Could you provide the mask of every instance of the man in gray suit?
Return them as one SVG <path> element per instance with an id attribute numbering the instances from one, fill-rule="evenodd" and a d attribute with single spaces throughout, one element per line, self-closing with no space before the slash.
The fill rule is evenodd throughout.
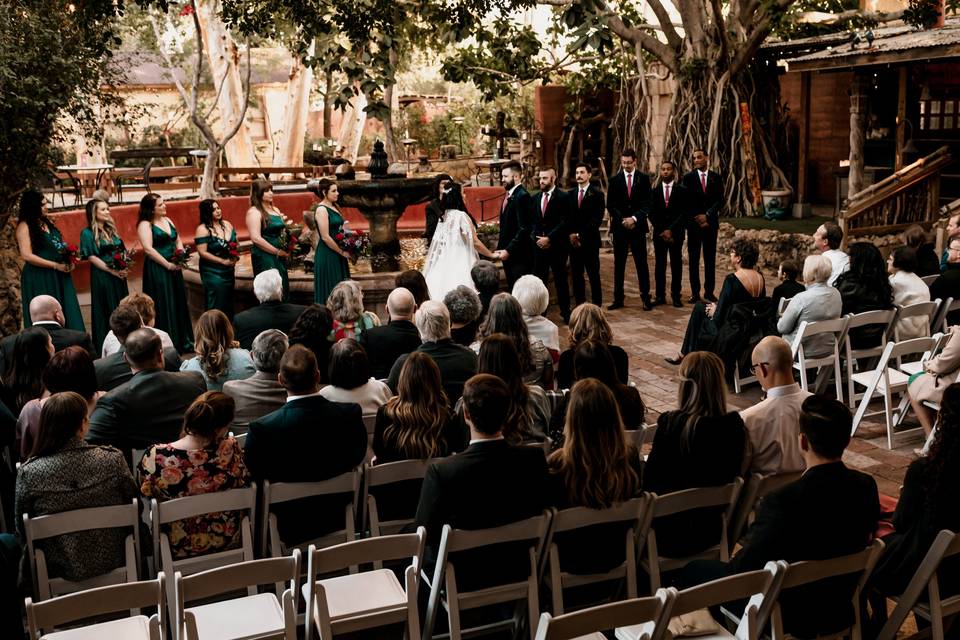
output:
<path id="1" fill-rule="evenodd" d="M 287 395 L 285 388 L 278 382 L 278 374 L 281 360 L 288 347 L 288 338 L 281 330 L 269 329 L 259 333 L 252 343 L 251 355 L 257 372 L 247 379 L 227 381 L 223 386 L 223 392 L 232 397 L 235 402 L 235 410 L 231 430 L 236 434 L 246 433 L 249 423 L 280 408 L 285 403 Z"/>

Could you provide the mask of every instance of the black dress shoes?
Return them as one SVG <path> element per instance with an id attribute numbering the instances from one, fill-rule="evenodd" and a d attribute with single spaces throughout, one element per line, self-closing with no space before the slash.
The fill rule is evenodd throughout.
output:
<path id="1" fill-rule="evenodd" d="M 713 303 L 717 303 L 718 301 L 717 297 L 711 293 L 709 294 L 704 295 L 704 299 L 709 302 Z"/>
<path id="2" fill-rule="evenodd" d="M 679 298 L 674 298 L 672 302 L 673 307 L 678 308 L 682 308 L 683 304 Z"/>
<path id="3" fill-rule="evenodd" d="M 654 298 L 651 304 L 653 308 L 654 307 L 667 304 L 666 303 L 666 299 L 662 297 L 657 297 L 655 298 Z"/>
<path id="4" fill-rule="evenodd" d="M 677 356 L 670 358 L 663 358 L 666 362 L 672 365 L 678 365 L 683 361 L 683 356 L 678 354 Z"/>
<path id="5" fill-rule="evenodd" d="M 607 309 L 611 311 L 619 309 L 624 307 L 624 303 L 622 302 L 614 302 L 607 306 Z"/>
<path id="6" fill-rule="evenodd" d="M 652 305 L 649 297 L 646 297 L 642 299 L 642 306 L 644 311 L 648 311 L 652 310 L 653 306 Z"/>

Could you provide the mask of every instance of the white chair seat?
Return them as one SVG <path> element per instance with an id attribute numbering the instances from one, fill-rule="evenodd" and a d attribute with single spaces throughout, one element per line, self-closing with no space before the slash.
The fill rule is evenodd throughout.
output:
<path id="1" fill-rule="evenodd" d="M 407 606 L 407 595 L 392 571 L 387 568 L 373 571 L 335 577 L 317 581 L 325 590 L 331 621 L 335 622 L 359 614 L 369 614 Z M 306 599 L 308 591 L 308 585 L 304 584 L 301 589 Z"/>
<path id="2" fill-rule="evenodd" d="M 897 369 L 888 368 L 888 374 L 890 381 L 890 391 L 905 388 L 909 379 L 909 375 Z M 853 378 L 855 382 L 867 387 L 877 374 L 874 370 L 860 373 L 854 374 Z M 886 384 L 884 378 L 881 376 L 877 384 L 877 391 L 883 393 Z"/>
<path id="3" fill-rule="evenodd" d="M 282 636 L 284 629 L 284 618 L 282 609 L 275 595 L 271 593 L 265 593 L 195 607 L 187 608 L 185 614 L 192 614 L 196 622 L 198 636 L 204 640 L 236 640 L 258 638 L 277 635 Z"/>
<path id="4" fill-rule="evenodd" d="M 922 372 L 924 363 L 923 361 L 915 361 L 911 362 L 907 362 L 900 365 L 899 370 L 907 375 L 911 375 Z"/>
<path id="5" fill-rule="evenodd" d="M 42 640 L 125 640 L 150 639 L 149 618 L 141 615 L 87 626 L 80 628 L 56 632 L 42 636 Z"/>
<path id="6" fill-rule="evenodd" d="M 632 625 L 625 627 L 618 627 L 615 631 L 615 636 L 617 640 L 637 640 L 647 634 L 648 636 L 653 633 L 656 627 L 654 623 L 650 622 L 637 625 Z"/>

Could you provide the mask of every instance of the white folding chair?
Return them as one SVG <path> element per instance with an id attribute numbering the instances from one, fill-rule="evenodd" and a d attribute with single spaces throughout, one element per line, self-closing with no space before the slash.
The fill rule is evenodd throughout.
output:
<path id="1" fill-rule="evenodd" d="M 165 596 L 165 577 L 161 571 L 155 580 L 129 583 L 100 587 L 57 597 L 41 602 L 34 603 L 31 598 L 26 598 L 25 605 L 30 640 L 45 638 L 60 640 L 161 640 L 163 627 Z M 86 619 L 124 612 L 128 615 L 122 618 L 50 633 L 56 628 Z M 139 608 L 156 607 L 156 613 L 149 617 L 139 614 Z"/>
<path id="2" fill-rule="evenodd" d="M 539 612 L 538 568 L 552 514 L 548 510 L 535 517 L 494 528 L 475 530 L 456 530 L 444 524 L 432 580 L 423 572 L 421 576 L 430 593 L 422 638 L 428 640 L 433 637 L 433 629 L 438 611 L 442 606 L 447 612 L 450 640 L 459 640 L 464 636 L 504 628 L 519 629 L 522 619 L 520 606 L 512 619 L 461 631 L 460 611 L 501 603 L 526 603 L 530 635 L 533 639 Z M 458 588 L 455 561 L 450 555 L 506 543 L 527 544 L 529 569 L 524 579 L 513 582 L 496 584 L 478 590 L 461 592 Z"/>
<path id="3" fill-rule="evenodd" d="M 413 522 L 418 504 L 419 491 L 413 492 L 413 485 L 417 480 L 421 484 L 428 467 L 441 458 L 422 460 L 408 460 L 376 465 L 367 465 L 364 469 L 363 493 L 361 503 L 363 510 L 363 529 L 369 529 L 371 536 L 399 533 L 402 529 Z M 395 517 L 386 521 L 381 520 L 376 495 L 386 487 L 402 484 L 402 488 L 409 493 L 409 500 L 402 500 L 396 495 L 390 495 L 388 514 Z"/>
<path id="4" fill-rule="evenodd" d="M 788 298 L 781 298 L 778 304 L 777 311 L 777 317 L 782 316 L 784 311 L 792 299 L 792 297 Z"/>
<path id="5" fill-rule="evenodd" d="M 960 535 L 948 530 L 942 530 L 938 534 L 911 580 L 902 594 L 894 600 L 898 602 L 878 636 L 878 640 L 893 640 L 898 637 L 898 632 L 911 611 L 917 616 L 929 622 L 932 640 L 943 640 L 945 628 L 944 620 L 960 613 L 960 593 L 944 599 L 941 597 L 938 576 L 938 571 L 943 561 L 960 555 Z M 926 594 L 927 598 L 925 602 L 920 599 Z"/>
<path id="6" fill-rule="evenodd" d="M 842 372 L 840 360 L 840 345 L 844 342 L 849 317 L 835 319 L 812 322 L 805 321 L 801 322 L 791 347 L 794 359 L 794 368 L 799 370 L 802 390 L 809 390 L 807 379 L 807 370 L 813 368 L 818 368 L 818 388 L 828 380 L 828 370 L 824 367 L 832 367 L 835 381 L 836 395 L 838 400 L 843 401 Z M 814 336 L 829 335 L 832 349 L 829 353 L 817 354 L 812 357 L 808 357 L 803 343 Z"/>
<path id="7" fill-rule="evenodd" d="M 929 287 L 936 279 L 940 277 L 940 274 L 934 274 L 930 275 L 921 277 L 921 280 Z"/>
<path id="8" fill-rule="evenodd" d="M 137 581 L 140 555 L 139 503 L 134 497 L 128 504 L 87 508 L 34 517 L 23 513 L 24 530 L 28 556 L 33 582 L 33 594 L 37 601 L 46 600 L 53 596 L 119 583 Z M 131 529 L 124 542 L 124 565 L 108 573 L 78 582 L 69 581 L 59 577 L 50 577 L 44 551 L 38 547 L 37 542 L 67 535 L 80 535 L 88 531 L 115 528 Z"/>
<path id="9" fill-rule="evenodd" d="M 858 314 L 850 314 L 844 338 L 844 359 L 848 384 L 847 395 L 848 406 L 854 410 L 856 406 L 856 402 L 860 397 L 856 392 L 852 377 L 855 370 L 860 371 L 860 361 L 869 358 L 879 358 L 888 340 L 892 328 L 897 322 L 898 308 L 893 308 L 888 310 L 880 310 L 870 311 Z M 879 343 L 873 346 L 853 349 L 851 336 L 857 328 L 866 326 L 878 326 L 883 327 Z"/>
<path id="10" fill-rule="evenodd" d="M 790 472 L 770 475 L 754 474 L 750 477 L 740 495 L 736 509 L 732 518 L 729 539 L 732 551 L 734 546 L 738 543 L 748 528 L 751 518 L 763 497 L 799 479 L 803 475 L 802 471 Z"/>
<path id="11" fill-rule="evenodd" d="M 638 629 L 633 640 L 649 640 L 657 627 L 668 616 L 674 594 L 674 590 L 660 589 L 653 596 L 628 600 L 600 605 L 572 613 L 555 616 L 545 612 L 541 615 L 536 631 L 535 640 L 572 640 L 577 639 L 604 640 L 603 630 L 623 628 Z"/>
<path id="12" fill-rule="evenodd" d="M 867 409 L 875 394 L 881 395 L 884 402 L 884 414 L 886 423 L 888 448 L 893 449 L 896 435 L 910 435 L 922 432 L 921 427 L 897 432 L 895 428 L 901 424 L 910 407 L 907 391 L 909 376 L 896 366 L 897 359 L 906 355 L 919 355 L 921 361 L 927 360 L 931 352 L 940 339 L 940 333 L 932 337 L 922 337 L 895 343 L 887 343 L 881 355 L 876 370 L 857 373 L 852 376 L 852 381 L 866 388 L 854 415 L 851 435 L 855 435 L 860 423 L 864 417 L 881 414 L 878 412 L 867 413 Z M 894 408 L 893 399 L 894 393 L 902 396 L 898 405 Z"/>
<path id="13" fill-rule="evenodd" d="M 286 640 L 297 640 L 296 603 L 297 584 L 299 576 L 300 553 L 295 549 L 292 555 L 281 558 L 271 558 L 239 563 L 206 571 L 185 577 L 178 571 L 175 576 L 176 606 L 173 621 L 178 640 L 201 640 L 215 637 L 219 640 L 245 640 L 275 638 Z M 187 608 L 185 604 L 199 600 L 207 601 L 217 596 L 268 584 L 279 584 L 277 594 L 266 592 L 203 604 Z"/>
<path id="14" fill-rule="evenodd" d="M 418 575 L 421 568 L 426 536 L 425 528 L 419 527 L 416 533 L 384 536 L 359 540 L 321 549 L 309 546 L 307 580 L 302 589 L 307 611 L 306 640 L 312 640 L 314 625 L 321 640 L 330 640 L 337 634 L 354 632 L 390 624 L 404 623 L 407 640 L 418 640 L 420 636 L 419 616 L 417 607 Z M 322 579 L 318 579 L 318 575 L 331 574 L 362 563 L 391 561 L 409 558 L 410 562 L 404 572 L 404 585 L 400 584 L 392 569 L 379 569 Z"/>
<path id="15" fill-rule="evenodd" d="M 372 445 L 376 421 L 376 414 L 372 414 L 370 415 L 363 415 L 362 418 L 367 434 L 368 445 L 365 460 L 366 463 L 371 463 L 373 456 L 373 452 Z"/>
<path id="16" fill-rule="evenodd" d="M 552 525 L 546 542 L 547 556 L 546 567 L 554 615 L 560 616 L 565 610 L 563 596 L 564 589 L 611 581 L 624 581 L 627 599 L 637 597 L 636 555 L 636 539 L 641 522 L 645 520 L 645 512 L 652 499 L 652 494 L 645 494 L 616 506 L 601 510 L 580 507 L 561 510 L 553 515 Z M 623 537 L 610 537 L 599 544 L 611 547 L 624 543 L 624 562 L 602 573 L 583 574 L 562 570 L 561 550 L 585 553 L 585 549 L 570 549 L 570 545 L 564 545 L 563 535 L 573 531 L 584 532 L 590 528 L 618 523 L 624 524 Z"/>
<path id="17" fill-rule="evenodd" d="M 942 331 L 947 332 L 949 328 L 949 323 L 947 318 L 950 313 L 960 310 L 960 298 L 947 297 L 940 306 L 935 316 L 932 316 L 931 329 L 932 332 Z"/>
<path id="18" fill-rule="evenodd" d="M 937 299 L 927 302 L 922 302 L 900 307 L 898 311 L 897 324 L 902 320 L 907 318 L 923 316 L 927 317 L 927 326 L 936 328 L 940 316 L 939 311 L 942 307 L 945 310 L 950 298 L 941 305 L 941 299 Z M 898 326 L 894 325 L 894 341 L 900 341 L 900 335 Z M 929 328 L 924 335 L 930 336 Z"/>
<path id="19" fill-rule="evenodd" d="M 641 523 L 641 529 L 646 533 L 640 543 L 645 552 L 639 564 L 648 573 L 651 593 L 661 587 L 661 573 L 681 568 L 691 561 L 698 559 L 718 559 L 724 561 L 729 560 L 728 528 L 743 484 L 742 478 L 737 478 L 731 483 L 723 486 L 695 488 L 654 497 L 653 504 L 647 510 L 647 517 L 651 519 L 650 523 Z M 711 507 L 724 508 L 719 518 L 721 522 L 720 537 L 718 543 L 693 556 L 682 558 L 674 558 L 664 557 L 659 554 L 656 532 L 652 523 L 657 518 Z"/>

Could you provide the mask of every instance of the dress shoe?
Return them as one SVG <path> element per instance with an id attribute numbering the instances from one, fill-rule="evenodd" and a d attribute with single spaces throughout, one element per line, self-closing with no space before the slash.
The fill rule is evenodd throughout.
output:
<path id="1" fill-rule="evenodd" d="M 622 302 L 614 302 L 609 305 L 608 305 L 607 309 L 611 311 L 619 309 L 624 307 L 624 303 Z"/>
<path id="2" fill-rule="evenodd" d="M 670 358 L 663 358 L 668 363 L 674 365 L 679 365 L 683 359 L 683 355 L 678 354 L 677 356 Z"/>
<path id="3" fill-rule="evenodd" d="M 689 304 L 694 304 L 701 301 L 701 298 L 697 295 L 692 295 L 685 301 Z"/>
<path id="4" fill-rule="evenodd" d="M 648 311 L 652 310 L 653 307 L 649 298 L 647 297 L 642 299 L 642 306 L 644 311 Z"/>
<path id="5" fill-rule="evenodd" d="M 709 294 L 704 295 L 704 299 L 709 302 L 713 303 L 717 303 L 718 301 L 717 297 L 711 293 Z"/>
<path id="6" fill-rule="evenodd" d="M 657 297 L 652 300 L 651 306 L 654 307 L 667 304 L 666 303 L 666 299 L 663 297 Z"/>
<path id="7" fill-rule="evenodd" d="M 683 304 L 680 298 L 674 298 L 672 302 L 673 307 L 678 308 L 682 308 Z"/>

